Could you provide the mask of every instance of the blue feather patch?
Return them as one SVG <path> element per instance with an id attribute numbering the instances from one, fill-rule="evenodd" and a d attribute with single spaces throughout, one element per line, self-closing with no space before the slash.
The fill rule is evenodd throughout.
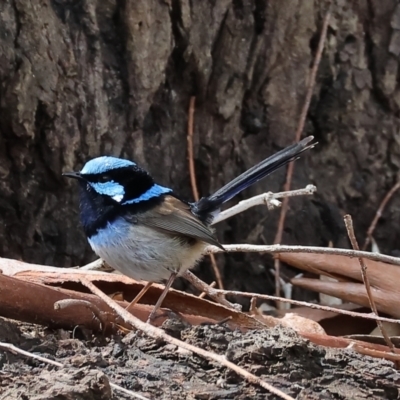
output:
<path id="1" fill-rule="evenodd" d="M 100 174 L 109 172 L 110 170 L 127 167 L 133 166 L 137 165 L 133 162 L 128 160 L 107 156 L 102 156 L 93 159 L 87 162 L 81 171 L 80 170 L 81 174 Z"/>
<path id="2" fill-rule="evenodd" d="M 152 198 L 158 197 L 164 194 L 172 192 L 172 189 L 167 188 L 159 185 L 158 184 L 154 184 L 153 186 L 144 193 L 138 197 L 137 198 L 128 200 L 121 204 L 123 204 L 123 205 L 139 203 L 143 201 L 146 201 Z"/>
<path id="3" fill-rule="evenodd" d="M 110 182 L 100 183 L 101 182 L 95 183 L 89 183 L 97 193 L 108 196 L 114 199 L 115 201 L 120 202 L 123 198 L 125 194 L 125 190 L 123 186 L 113 181 L 108 181 Z"/>

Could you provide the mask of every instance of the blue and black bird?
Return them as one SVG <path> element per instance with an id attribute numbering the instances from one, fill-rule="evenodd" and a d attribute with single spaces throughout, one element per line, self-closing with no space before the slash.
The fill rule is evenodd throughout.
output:
<path id="1" fill-rule="evenodd" d="M 106 156 L 98 157 L 87 162 L 80 172 L 64 173 L 65 176 L 78 179 L 80 186 L 80 217 L 83 228 L 93 251 L 112 267 L 133 279 L 154 282 L 168 281 L 166 287 L 155 307 L 150 319 L 161 304 L 174 279 L 196 264 L 201 259 L 206 246 L 210 244 L 223 248 L 214 235 L 210 225 L 220 210 L 222 205 L 242 191 L 296 158 L 303 152 L 313 147 L 313 137 L 309 136 L 301 141 L 288 147 L 269 157 L 242 174 L 211 195 L 196 202 L 186 202 L 176 195 L 173 190 L 155 183 L 151 175 L 135 163 L 129 160 Z"/>

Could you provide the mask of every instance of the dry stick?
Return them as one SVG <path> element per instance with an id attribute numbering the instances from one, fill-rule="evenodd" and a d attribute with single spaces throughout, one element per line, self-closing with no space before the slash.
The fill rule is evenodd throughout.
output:
<path id="1" fill-rule="evenodd" d="M 196 288 L 202 292 L 206 292 L 209 297 L 212 290 L 215 290 L 212 288 L 210 286 L 201 280 L 195 275 L 191 271 L 187 270 L 184 274 L 183 277 L 189 282 Z M 237 311 L 241 311 L 242 307 L 238 304 L 234 304 L 225 299 L 225 296 L 222 294 L 218 294 L 211 297 L 211 298 L 218 303 L 226 307 L 233 309 Z"/>
<path id="2" fill-rule="evenodd" d="M 63 368 L 64 366 L 63 364 L 53 360 L 43 357 L 27 351 L 21 349 L 11 344 L 3 342 L 0 342 L 0 347 L 12 352 L 18 353 L 27 357 L 30 358 L 36 359 L 42 362 L 58 367 Z M 114 389 L 122 392 L 136 398 L 143 400 L 150 400 L 145 397 L 124 388 L 120 386 L 110 382 L 110 386 Z"/>
<path id="3" fill-rule="evenodd" d="M 371 241 L 372 237 L 372 235 L 376 227 L 378 221 L 382 215 L 385 208 L 387 204 L 396 191 L 400 188 L 400 182 L 399 182 L 394 185 L 386 195 L 382 201 L 380 205 L 370 226 L 367 231 L 367 237 L 362 248 L 362 250 L 366 250 L 367 247 Z"/>
<path id="4" fill-rule="evenodd" d="M 194 147 L 193 142 L 194 124 L 195 98 L 196 97 L 192 96 L 189 103 L 188 122 L 188 133 L 187 138 L 189 167 L 190 179 L 194 200 L 197 201 L 199 200 L 199 195 L 197 183 L 196 179 L 194 159 L 193 149 Z M 210 259 L 217 283 L 220 288 L 223 289 L 223 283 L 221 275 L 214 255 L 210 253 Z"/>
<path id="5" fill-rule="evenodd" d="M 193 148 L 194 150 L 193 139 L 193 134 L 194 130 L 193 128 L 194 124 L 195 98 L 196 97 L 192 96 L 189 103 L 188 120 L 188 125 L 187 130 L 188 132 L 187 137 L 188 155 L 189 169 L 191 186 L 193 194 L 195 201 L 199 201 L 199 196 L 196 179 L 195 170 L 194 159 L 194 155 Z"/>
<path id="6" fill-rule="evenodd" d="M 357 257 L 362 257 L 370 260 L 383 262 L 395 265 L 400 265 L 400 258 L 381 254 L 362 251 L 358 251 L 349 249 L 333 248 L 325 248 L 313 246 L 300 246 L 282 245 L 278 244 L 274 245 L 260 245 L 238 244 L 231 245 L 224 245 L 224 250 L 221 249 L 215 246 L 207 246 L 205 253 L 237 252 L 246 252 L 269 253 L 273 254 L 282 253 L 300 253 L 323 254 L 329 254 L 347 256 L 352 258 Z"/>
<path id="7" fill-rule="evenodd" d="M 329 3 L 329 7 L 324 19 L 320 38 L 317 51 L 311 72 L 309 84 L 307 90 L 306 96 L 295 135 L 295 142 L 299 142 L 304 127 L 315 83 L 317 71 L 321 58 L 324 47 L 330 15 L 331 6 Z M 288 209 L 288 198 L 283 198 L 282 206 L 278 224 L 277 232 L 275 237 L 274 244 L 279 244 L 282 240 L 283 232 L 286 216 Z M 275 292 L 278 297 L 280 294 L 280 261 L 276 258 L 274 262 L 275 274 Z M 284 191 L 289 191 L 291 186 L 292 179 L 294 168 L 294 163 L 289 163 L 286 176 L 286 181 L 284 187 Z"/>
<path id="8" fill-rule="evenodd" d="M 61 310 L 72 306 L 74 307 L 78 306 L 82 306 L 90 310 L 97 319 L 98 320 L 100 325 L 100 329 L 104 329 L 106 326 L 107 321 L 105 319 L 102 314 L 103 314 L 94 304 L 90 302 L 85 300 L 73 299 L 64 299 L 62 300 L 56 301 L 54 304 L 54 309 L 57 310 Z"/>
<path id="9" fill-rule="evenodd" d="M 252 297 L 250 301 L 250 305 L 249 312 L 251 315 L 256 315 L 260 313 L 257 313 L 257 299 L 256 297 Z"/>
<path id="10" fill-rule="evenodd" d="M 0 342 L 0 347 L 10 351 L 11 352 L 13 352 L 18 353 L 30 358 L 36 359 L 42 362 L 55 366 L 59 367 L 63 367 L 64 365 L 60 363 L 55 361 L 29 352 L 21 349 L 11 344 L 3 342 Z"/>
<path id="11" fill-rule="evenodd" d="M 357 257 L 361 268 L 361 273 L 364 284 L 369 302 L 371 310 L 378 316 L 379 316 L 373 296 L 369 280 L 367 273 L 367 267 L 362 257 Z M 352 246 L 354 250 L 359 250 L 359 246 L 357 240 L 355 236 L 353 224 L 352 219 L 350 215 L 345 215 L 344 220 L 348 235 Z M 377 324 L 386 343 L 393 353 L 395 348 L 384 328 L 382 322 L 377 320 Z"/>
<path id="12" fill-rule="evenodd" d="M 204 298 L 207 294 L 207 292 L 203 291 L 202 291 L 200 295 L 199 294 L 198 298 Z M 215 288 L 216 284 L 216 281 L 213 281 L 212 283 L 208 285 L 211 288 Z"/>
<path id="13" fill-rule="evenodd" d="M 81 283 L 99 297 L 111 308 L 126 322 L 130 324 L 135 328 L 141 331 L 147 335 L 157 340 L 163 340 L 182 349 L 190 351 L 204 358 L 217 363 L 230 369 L 250 382 L 260 386 L 285 400 L 294 400 L 292 397 L 277 389 L 268 383 L 233 363 L 229 361 L 223 356 L 215 354 L 177 339 L 167 334 L 161 329 L 146 323 L 135 317 L 120 306 L 89 281 L 82 279 Z"/>
<path id="14" fill-rule="evenodd" d="M 311 195 L 315 193 L 317 189 L 316 186 L 309 184 L 305 188 L 301 189 L 275 193 L 269 192 L 264 193 L 239 202 L 238 204 L 222 212 L 213 220 L 212 225 L 216 224 L 233 216 L 245 211 L 250 208 L 259 205 L 267 205 L 268 209 L 272 209 L 282 204 L 276 199 L 291 197 L 303 195 Z"/>

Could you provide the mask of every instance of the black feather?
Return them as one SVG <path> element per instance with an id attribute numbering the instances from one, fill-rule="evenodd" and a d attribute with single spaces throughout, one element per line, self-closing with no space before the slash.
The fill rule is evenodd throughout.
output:
<path id="1" fill-rule="evenodd" d="M 288 147 L 269 157 L 237 177 L 210 196 L 202 198 L 197 202 L 192 204 L 192 211 L 204 221 L 211 223 L 213 218 L 212 213 L 220 209 L 221 205 L 231 199 L 239 193 L 286 164 L 294 160 L 303 152 L 315 146 L 315 144 L 308 144 L 313 140 L 313 136 L 309 136 L 301 141 Z"/>

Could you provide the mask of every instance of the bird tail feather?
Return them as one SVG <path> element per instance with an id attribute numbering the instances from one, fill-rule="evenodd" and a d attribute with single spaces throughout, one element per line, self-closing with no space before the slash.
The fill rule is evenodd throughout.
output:
<path id="1" fill-rule="evenodd" d="M 317 143 L 308 144 L 315 138 L 310 136 L 297 143 L 289 146 L 259 163 L 240 175 L 208 197 L 201 198 L 198 202 L 193 204 L 193 212 L 200 216 L 206 217 L 220 208 L 222 204 L 228 201 L 244 190 L 257 182 L 281 167 L 298 158 L 300 154 L 309 149 L 313 148 Z"/>

